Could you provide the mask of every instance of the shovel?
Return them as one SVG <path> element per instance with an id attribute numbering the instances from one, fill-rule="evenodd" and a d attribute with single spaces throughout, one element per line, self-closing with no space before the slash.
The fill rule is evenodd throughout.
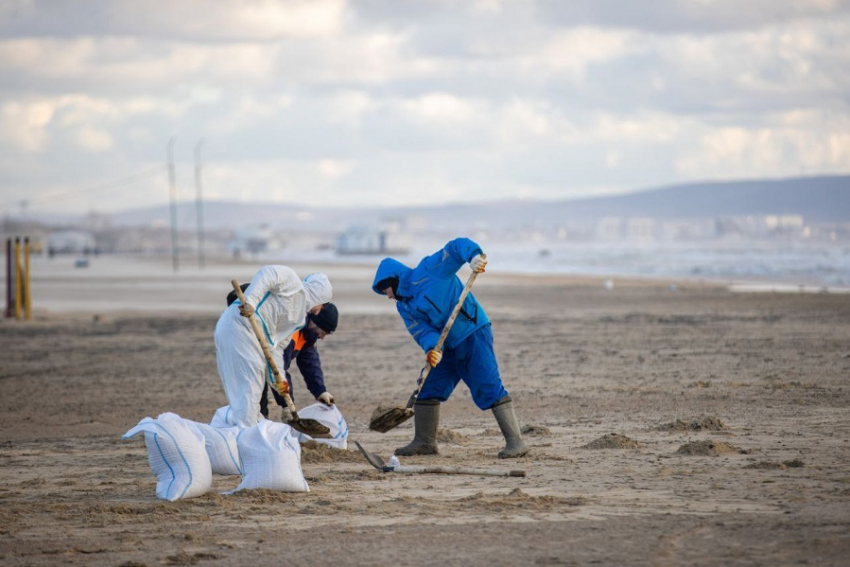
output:
<path id="1" fill-rule="evenodd" d="M 358 441 L 354 441 L 360 451 L 371 465 L 382 472 L 392 472 L 412 474 L 432 473 L 439 474 L 466 474 L 495 476 L 526 477 L 526 472 L 522 470 L 506 470 L 473 468 L 450 466 L 411 466 L 399 465 L 394 467 L 386 465 L 383 459 L 379 456 L 367 450 L 358 442 Z"/>
<path id="2" fill-rule="evenodd" d="M 268 364 L 272 371 L 275 382 L 273 386 L 284 399 L 290 411 L 292 416 L 287 422 L 290 427 L 315 438 L 331 438 L 329 428 L 316 420 L 299 418 L 294 404 L 288 392 L 288 385 L 282 377 L 273 358 L 257 319 L 252 315 L 249 319 L 255 334 L 259 342 Z M 237 279 L 233 279 L 231 283 L 239 300 L 243 305 L 248 304 Z"/>
<path id="3" fill-rule="evenodd" d="M 373 412 L 369 426 L 370 430 L 385 433 L 406 421 L 414 415 L 413 407 L 424 382 L 431 369 L 430 363 L 421 369 L 414 391 L 407 403 L 406 407 L 384 407 L 380 406 Z M 475 280 L 477 273 L 473 271 L 460 295 L 458 300 L 439 337 L 435 350 L 441 350 L 443 344 Z M 482 258 L 487 258 L 482 252 Z"/>

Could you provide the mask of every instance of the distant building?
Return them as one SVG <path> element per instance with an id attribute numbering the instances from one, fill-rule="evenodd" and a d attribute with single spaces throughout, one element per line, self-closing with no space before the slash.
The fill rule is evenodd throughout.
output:
<path id="1" fill-rule="evenodd" d="M 229 251 L 237 258 L 243 254 L 256 255 L 263 252 L 280 248 L 280 242 L 274 236 L 271 230 L 264 224 L 259 227 L 239 230 L 236 231 L 234 237 L 227 245 Z"/>
<path id="2" fill-rule="evenodd" d="M 78 230 L 64 230 L 51 233 L 47 238 L 47 252 L 50 257 L 56 254 L 81 254 L 85 255 L 98 253 L 95 236 L 92 233 Z"/>
<path id="3" fill-rule="evenodd" d="M 803 217 L 799 215 L 769 215 L 764 218 L 764 223 L 768 230 L 773 231 L 787 232 L 794 231 L 802 231 L 805 225 Z"/>
<path id="4" fill-rule="evenodd" d="M 603 217 L 597 224 L 596 230 L 598 238 L 609 241 L 617 241 L 623 239 L 623 220 L 617 217 Z"/>
<path id="5" fill-rule="evenodd" d="M 654 239 L 655 222 L 652 218 L 629 218 L 627 225 L 627 238 L 630 240 L 636 240 L 645 241 Z"/>
<path id="6" fill-rule="evenodd" d="M 350 228 L 337 237 L 335 247 L 337 254 L 345 255 L 366 254 L 403 254 L 409 251 L 409 240 L 406 234 L 393 230 L 359 226 Z"/>

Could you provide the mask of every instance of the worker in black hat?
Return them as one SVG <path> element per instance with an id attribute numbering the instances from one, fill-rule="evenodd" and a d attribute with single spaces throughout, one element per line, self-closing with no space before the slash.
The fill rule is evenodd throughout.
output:
<path id="1" fill-rule="evenodd" d="M 308 314 L 304 326 L 294 333 L 290 342 L 283 352 L 283 366 L 291 397 L 295 399 L 289 367 L 294 359 L 309 391 L 318 401 L 329 406 L 334 405 L 334 398 L 326 388 L 316 341 L 322 340 L 337 329 L 338 321 L 338 309 L 333 303 L 325 303 L 317 314 Z M 285 423 L 292 418 L 291 413 L 283 399 L 273 387 L 272 392 L 278 405 L 282 407 L 281 421 Z M 269 385 L 266 383 L 260 402 L 260 410 L 262 415 L 268 419 L 268 397 Z M 236 299 L 235 291 L 227 296 L 228 305 Z"/>

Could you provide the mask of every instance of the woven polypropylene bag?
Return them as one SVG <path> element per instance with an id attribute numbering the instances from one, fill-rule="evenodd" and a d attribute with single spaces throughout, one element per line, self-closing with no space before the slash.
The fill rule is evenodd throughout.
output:
<path id="1" fill-rule="evenodd" d="M 150 467 L 157 479 L 156 490 L 157 498 L 170 501 L 199 496 L 210 490 L 212 483 L 212 473 L 210 461 L 206 450 L 204 437 L 194 423 L 172 413 L 162 413 L 155 419 L 148 417 L 141 420 L 139 424 L 124 434 L 122 439 L 128 439 L 140 433 L 144 433 Z"/>
<path id="2" fill-rule="evenodd" d="M 210 462 L 213 474 L 226 475 L 237 475 L 241 474 L 237 440 L 239 429 L 235 427 L 216 427 L 202 423 L 193 422 L 204 436 L 205 446 Z"/>
<path id="3" fill-rule="evenodd" d="M 242 481 L 235 490 L 262 488 L 287 492 L 309 492 L 309 487 L 301 469 L 301 445 L 292 433 L 292 429 L 287 425 L 262 419 L 257 425 L 241 430 L 238 435 L 237 442 L 243 476 Z"/>
<path id="4" fill-rule="evenodd" d="M 228 404 L 217 409 L 212 420 L 210 421 L 210 425 L 218 428 L 231 427 L 235 426 L 235 421 L 233 417 L 233 412 Z"/>

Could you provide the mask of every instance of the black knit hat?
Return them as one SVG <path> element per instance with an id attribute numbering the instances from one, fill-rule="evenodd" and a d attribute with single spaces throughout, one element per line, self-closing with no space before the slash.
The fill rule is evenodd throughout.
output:
<path id="1" fill-rule="evenodd" d="M 229 306 L 238 299 L 237 295 L 235 290 L 231 290 L 228 294 L 226 299 L 227 301 L 227 305 Z M 244 283 L 240 285 L 243 294 L 250 285 L 250 283 Z"/>
<path id="2" fill-rule="evenodd" d="M 325 332 L 329 334 L 333 333 L 336 329 L 338 324 L 338 311 L 336 307 L 333 303 L 326 303 L 318 314 L 309 314 L 308 316 L 311 321 Z"/>

